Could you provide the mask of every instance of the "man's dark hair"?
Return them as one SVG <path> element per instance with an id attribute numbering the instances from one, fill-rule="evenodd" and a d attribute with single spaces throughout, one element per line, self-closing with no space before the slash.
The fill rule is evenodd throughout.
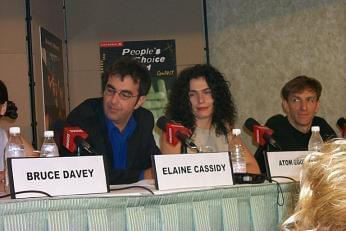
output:
<path id="1" fill-rule="evenodd" d="M 235 105 L 234 105 L 229 87 L 230 87 L 230 83 L 224 79 L 223 75 L 216 69 L 210 65 L 203 64 L 205 65 L 196 65 L 181 71 L 169 95 L 169 101 L 166 110 L 166 116 L 170 119 L 179 122 L 190 129 L 194 130 L 196 125 L 196 120 L 193 114 L 189 97 L 190 83 L 190 79 L 196 79 L 201 77 L 205 78 L 208 85 L 211 90 L 214 101 L 214 111 L 212 117 L 212 124 L 215 128 L 218 135 L 225 135 L 228 133 L 235 121 L 236 113 Z"/>
<path id="2" fill-rule="evenodd" d="M 7 102 L 7 107 L 6 112 L 4 116 L 6 116 L 12 119 L 16 119 L 18 117 L 17 108 L 14 102 L 8 100 L 8 93 L 7 88 L 3 81 L 0 80 L 0 104 L 5 104 L 3 103 Z"/>
<path id="3" fill-rule="evenodd" d="M 322 91 L 322 87 L 321 83 L 317 80 L 313 78 L 305 76 L 298 76 L 296 77 L 285 84 L 281 91 L 281 95 L 283 99 L 287 101 L 289 96 L 292 94 L 296 93 L 301 92 L 308 89 L 313 91 L 316 92 L 317 98 L 318 101 L 319 99 Z"/>
<path id="4" fill-rule="evenodd" d="M 147 95 L 151 85 L 151 77 L 149 72 L 146 67 L 133 58 L 126 56 L 119 59 L 113 64 L 111 65 L 102 77 L 102 89 L 104 90 L 109 78 L 116 75 L 119 76 L 122 81 L 124 80 L 124 77 L 129 75 L 133 80 L 135 83 L 139 83 L 139 95 L 142 96 Z"/>

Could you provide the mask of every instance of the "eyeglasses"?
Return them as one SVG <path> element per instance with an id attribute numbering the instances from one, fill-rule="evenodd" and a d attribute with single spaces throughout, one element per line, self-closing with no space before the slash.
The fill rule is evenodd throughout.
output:
<path id="1" fill-rule="evenodd" d="M 106 86 L 104 92 L 105 95 L 108 96 L 113 96 L 117 93 L 120 98 L 120 99 L 124 100 L 128 100 L 134 97 L 138 97 L 140 95 L 135 95 L 135 96 L 129 91 L 124 90 L 120 91 L 118 91 L 112 87 L 110 86 Z"/>

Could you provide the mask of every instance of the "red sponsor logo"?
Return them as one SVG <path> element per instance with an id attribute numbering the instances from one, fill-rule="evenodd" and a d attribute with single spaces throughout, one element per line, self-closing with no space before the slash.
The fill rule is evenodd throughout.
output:
<path id="1" fill-rule="evenodd" d="M 121 41 L 113 41 L 109 42 L 109 41 L 107 42 L 100 42 L 100 47 L 121 47 L 123 46 L 123 42 Z"/>

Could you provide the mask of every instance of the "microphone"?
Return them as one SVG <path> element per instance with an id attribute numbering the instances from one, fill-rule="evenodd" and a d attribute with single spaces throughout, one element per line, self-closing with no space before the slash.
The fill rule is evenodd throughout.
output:
<path id="1" fill-rule="evenodd" d="M 345 139 L 346 137 L 346 119 L 343 117 L 342 117 L 338 119 L 337 124 L 339 128 L 340 128 L 342 132 L 342 135 Z"/>
<path id="2" fill-rule="evenodd" d="M 281 149 L 280 145 L 270 136 L 272 135 L 274 131 L 268 127 L 262 126 L 254 119 L 253 118 L 249 118 L 245 121 L 244 126 L 253 133 L 253 138 L 255 142 L 262 146 L 266 144 L 269 144 L 278 149 L 281 150 Z"/>
<path id="3" fill-rule="evenodd" d="M 67 149 L 72 153 L 76 151 L 77 147 L 83 148 L 85 150 L 90 154 L 98 154 L 91 146 L 88 142 L 84 141 L 88 136 L 88 135 L 85 131 L 78 127 L 64 127 L 63 138 L 63 146 Z"/>
<path id="4" fill-rule="evenodd" d="M 166 132 L 166 140 L 171 144 L 175 145 L 178 143 L 178 139 L 179 140 L 188 147 L 195 150 L 199 153 L 199 149 L 196 144 L 194 144 L 192 140 L 190 138 L 191 133 L 190 129 L 189 129 L 178 123 L 168 120 L 165 116 L 161 116 L 157 121 L 156 125 L 162 130 Z"/>

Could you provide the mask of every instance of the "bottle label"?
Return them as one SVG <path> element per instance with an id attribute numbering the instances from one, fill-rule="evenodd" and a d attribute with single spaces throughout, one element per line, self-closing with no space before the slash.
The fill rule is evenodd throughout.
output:
<path id="1" fill-rule="evenodd" d="M 54 143 L 46 143 L 46 144 L 44 143 L 41 148 L 40 156 L 43 157 L 58 157 L 59 155 L 58 148 L 56 144 Z"/>

